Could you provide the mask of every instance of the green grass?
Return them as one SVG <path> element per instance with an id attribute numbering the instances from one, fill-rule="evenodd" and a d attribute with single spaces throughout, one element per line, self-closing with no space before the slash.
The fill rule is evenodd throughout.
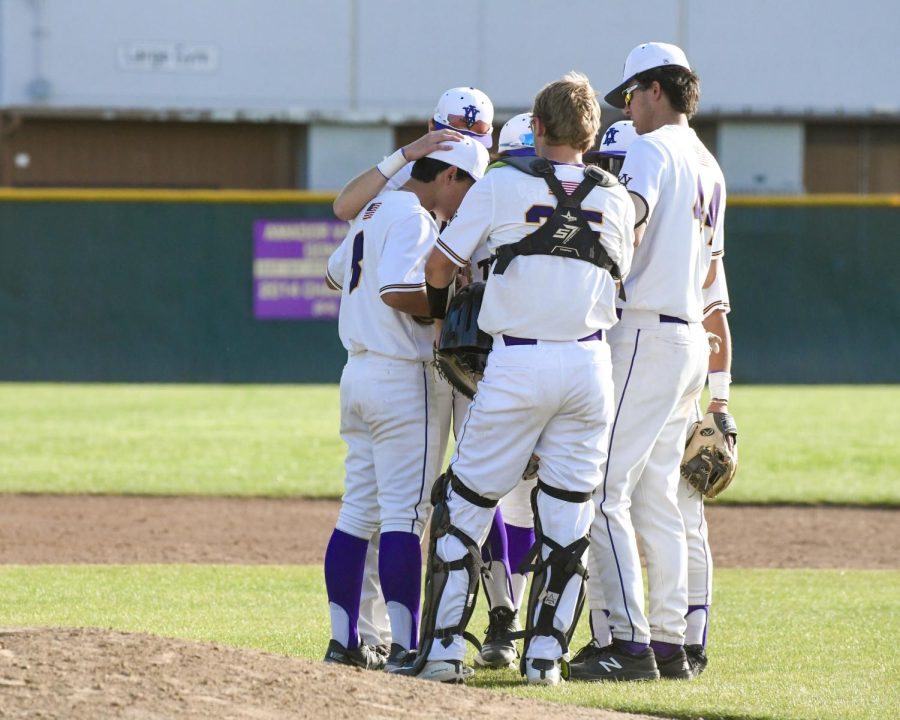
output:
<path id="1" fill-rule="evenodd" d="M 527 688 L 513 671 L 481 673 L 474 684 L 560 702 L 683 718 L 723 718 L 848 719 L 896 716 L 900 710 L 900 651 L 896 642 L 900 629 L 897 606 L 900 595 L 900 572 L 865 571 L 723 570 L 717 572 L 718 594 L 711 621 L 710 668 L 700 679 L 691 683 L 669 682 L 615 685 L 570 683 L 555 689 Z M 321 568 L 316 567 L 163 565 L 159 566 L 11 566 L 0 567 L 0 625 L 96 626 L 201 640 L 319 659 L 330 635 Z M 586 642 L 586 622 L 581 623 L 575 646 Z M 485 615 L 480 607 L 471 627 L 477 632 Z"/>
<path id="2" fill-rule="evenodd" d="M 337 386 L 201 386 L 0 384 L 0 492 L 43 492 L 242 495 L 337 497 L 341 494 L 344 446 L 339 436 L 339 410 Z M 733 389 L 733 411 L 740 427 L 740 470 L 734 484 L 719 502 L 763 502 L 900 504 L 900 386 L 738 386 Z"/>

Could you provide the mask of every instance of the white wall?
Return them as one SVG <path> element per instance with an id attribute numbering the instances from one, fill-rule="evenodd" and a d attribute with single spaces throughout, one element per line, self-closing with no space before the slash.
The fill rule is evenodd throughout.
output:
<path id="1" fill-rule="evenodd" d="M 528 107 L 537 88 L 570 69 L 584 70 L 602 93 L 617 84 L 626 52 L 641 41 L 660 40 L 682 44 L 703 81 L 702 112 L 851 114 L 900 113 L 900 85 L 892 77 L 900 63 L 896 30 L 900 25 L 900 2 L 886 0 L 772 0 L 643 0 L 637 4 L 608 0 L 459 0 L 449 4 L 407 0 L 3 0 L 0 6 L 0 106 L 212 112 L 226 119 L 237 111 L 247 116 L 368 122 L 421 119 L 446 87 L 473 84 L 487 91 L 501 110 L 514 113 Z M 151 70 L 139 51 L 175 52 L 177 47 L 207 56 L 205 62 L 172 62 Z M 29 96 L 29 87 L 38 76 L 46 79 L 47 99 Z"/>
<path id="2" fill-rule="evenodd" d="M 307 188 L 313 190 L 333 190 L 341 188 L 350 178 L 369 168 L 395 150 L 393 131 L 388 127 L 381 125 L 326 125 L 316 124 L 309 126 L 307 166 Z"/>
<path id="3" fill-rule="evenodd" d="M 718 130 L 718 150 L 717 157 L 726 179 L 729 193 L 767 193 L 771 194 L 798 193 L 803 191 L 804 126 L 799 123 L 767 123 L 722 122 Z"/>

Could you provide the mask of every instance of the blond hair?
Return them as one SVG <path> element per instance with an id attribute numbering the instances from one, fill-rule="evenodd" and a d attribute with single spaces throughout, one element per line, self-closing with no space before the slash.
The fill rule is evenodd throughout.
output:
<path id="1" fill-rule="evenodd" d="M 551 145 L 568 145 L 582 152 L 592 147 L 600 127 L 600 108 L 596 98 L 596 94 L 585 74 L 572 71 L 559 80 L 550 83 L 542 88 L 535 98 L 532 111 L 533 115 L 541 120 L 547 131 L 547 142 Z"/>

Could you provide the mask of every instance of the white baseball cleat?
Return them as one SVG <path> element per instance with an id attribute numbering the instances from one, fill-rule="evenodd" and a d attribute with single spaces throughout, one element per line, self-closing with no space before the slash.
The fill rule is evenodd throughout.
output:
<path id="1" fill-rule="evenodd" d="M 421 671 L 415 676 L 419 678 L 444 683 L 462 683 L 474 675 L 474 669 L 464 665 L 463 661 L 455 660 L 429 660 L 425 664 Z"/>
<path id="2" fill-rule="evenodd" d="M 540 659 L 532 659 L 530 658 L 526 660 L 525 669 L 525 676 L 528 684 L 535 685 L 547 685 L 554 686 L 559 684 L 563 681 L 560 662 L 559 660 Z"/>

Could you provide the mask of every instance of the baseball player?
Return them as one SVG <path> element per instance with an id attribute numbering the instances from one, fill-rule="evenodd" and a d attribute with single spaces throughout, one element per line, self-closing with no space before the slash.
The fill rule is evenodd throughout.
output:
<path id="1" fill-rule="evenodd" d="M 341 190 L 333 205 L 335 216 L 351 222 L 365 206 L 380 193 L 401 188 L 409 178 L 414 161 L 434 151 L 448 150 L 451 143 L 467 135 L 490 149 L 493 142 L 492 138 L 494 109 L 489 97 L 480 90 L 469 87 L 450 88 L 440 96 L 425 135 L 389 156 L 372 168 L 353 179 Z M 366 559 L 364 582 L 359 614 L 359 633 L 369 645 L 387 653 L 392 643 L 386 608 L 378 581 L 378 534 L 372 537 Z M 355 232 L 349 232 L 345 240 L 336 251 L 334 265 L 342 268 L 348 254 Z M 505 546 L 496 532 L 492 537 L 492 554 L 499 567 L 505 562 Z M 451 401 L 461 419 L 468 401 L 454 393 Z M 333 289 L 340 289 L 338 281 L 326 274 L 326 280 Z M 499 569 L 495 574 L 499 586 L 505 582 Z M 501 631 L 497 626 L 490 631 L 497 636 Z"/>
<path id="2" fill-rule="evenodd" d="M 614 303 L 618 280 L 630 267 L 633 242 L 634 207 L 624 189 L 609 174 L 582 166 L 582 153 L 592 145 L 599 126 L 599 107 L 587 77 L 574 72 L 540 90 L 534 101 L 532 124 L 537 158 L 494 169 L 473 187 L 455 218 L 440 237 L 425 269 L 432 317 L 442 318 L 452 277 L 485 245 L 494 257 L 479 316 L 479 327 L 493 337 L 493 349 L 482 381 L 471 404 L 450 467 L 435 486 L 420 656 L 405 673 L 433 680 L 459 683 L 474 672 L 464 666 L 466 628 L 477 592 L 480 555 L 498 501 L 520 482 L 532 451 L 540 457 L 540 474 L 534 499 L 537 554 L 527 613 L 527 632 L 521 670 L 529 683 L 554 685 L 561 681 L 561 663 L 567 658 L 569 638 L 581 601 L 587 533 L 593 513 L 591 494 L 601 479 L 612 409 L 612 385 L 606 331 L 615 322 Z"/>
<path id="3" fill-rule="evenodd" d="M 476 666 L 484 668 L 508 668 L 518 657 L 515 641 L 509 637 L 520 630 L 518 615 L 527 582 L 527 574 L 517 571 L 534 544 L 534 526 L 530 497 L 537 477 L 534 472 L 527 472 L 523 480 L 507 495 L 500 500 L 486 542 L 482 548 L 482 558 L 489 572 L 482 580 L 489 608 L 488 622 L 481 648 L 474 657 Z M 516 115 L 504 124 L 499 134 L 498 155 L 489 170 L 503 166 L 505 157 L 531 157 L 535 155 L 530 111 Z M 487 282 L 490 272 L 490 256 L 485 247 L 471 257 L 472 275 Z M 463 409 L 454 405 L 454 430 L 456 439 L 460 437 L 467 406 Z"/>
<path id="4" fill-rule="evenodd" d="M 695 490 L 682 478 L 678 485 L 678 504 L 685 522 L 688 556 L 688 589 L 689 599 L 685 651 L 693 676 L 701 674 L 709 661 L 705 653 L 709 611 L 712 595 L 712 556 L 704 513 L 703 495 Z M 712 285 L 703 289 L 704 315 L 703 324 L 710 338 L 709 381 L 711 387 L 716 387 L 706 412 L 726 412 L 731 378 L 731 336 L 727 318 L 730 308 L 724 264 L 720 264 Z M 611 125 L 604 134 L 596 150 L 585 154 L 585 158 L 618 175 L 628 149 L 637 137 L 631 120 L 623 120 Z M 592 640 L 573 660 L 579 662 L 596 655 L 612 642 L 607 610 L 599 581 L 588 579 L 588 596 Z M 589 578 L 599 578 L 599 571 L 594 554 L 589 554 Z M 690 423 L 698 422 L 702 415 L 698 402 L 693 409 Z M 644 530 L 633 517 L 636 533 L 643 540 Z M 722 263 L 724 253 L 716 251 L 712 261 Z"/>
<path id="5" fill-rule="evenodd" d="M 705 381 L 710 349 L 702 322 L 704 306 L 702 288 L 713 283 L 718 265 L 711 257 L 722 250 L 725 186 L 721 169 L 687 124 L 699 100 L 699 82 L 680 47 L 661 43 L 646 43 L 633 49 L 626 60 L 622 83 L 604 98 L 613 106 L 624 107 L 639 137 L 629 148 L 619 178 L 634 198 L 637 219 L 635 260 L 625 286 L 627 300 L 620 304 L 620 321 L 610 333 L 616 403 L 606 474 L 595 496 L 596 514 L 591 532 L 591 561 L 608 614 L 613 642 L 595 653 L 580 654 L 570 667 L 573 680 L 642 680 L 663 677 L 687 679 L 693 676 L 684 650 L 688 594 L 686 526 L 677 502 L 681 459 L 688 419 Z M 649 579 L 649 616 L 644 614 L 643 583 L 634 526 L 641 528 Z M 594 616 L 594 632 L 603 619 Z"/>
<path id="6" fill-rule="evenodd" d="M 376 165 L 354 178 L 340 191 L 333 204 L 333 211 L 338 218 L 349 221 L 353 219 L 371 199 L 384 190 L 391 190 L 402 186 L 409 178 L 412 162 L 435 150 L 448 150 L 450 142 L 465 136 L 473 138 L 489 149 L 493 146 L 493 124 L 494 109 L 491 100 L 484 92 L 472 87 L 458 87 L 447 90 L 439 99 L 432 118 L 428 123 L 428 133 L 410 144 L 399 149 Z"/>
<path id="7" fill-rule="evenodd" d="M 339 252 L 329 260 L 329 276 L 343 288 L 338 332 L 349 356 L 341 378 L 341 434 L 347 445 L 345 490 L 338 519 L 325 555 L 325 577 L 331 615 L 332 637 L 324 660 L 371 669 L 400 665 L 417 646 L 421 567 L 420 537 L 427 517 L 428 497 L 446 448 L 447 435 L 441 405 L 436 399 L 439 383 L 432 370 L 432 329 L 421 321 L 429 315 L 423 268 L 438 234 L 438 222 L 451 217 L 475 180 L 483 176 L 489 158 L 485 147 L 465 136 L 443 151 L 434 151 L 414 164 L 410 179 L 400 190 L 387 192 L 366 207 L 351 226 L 352 250 L 349 257 Z M 388 660 L 360 641 L 357 625 L 365 559 L 371 536 L 380 530 L 379 575 L 390 618 L 393 645 Z"/>

